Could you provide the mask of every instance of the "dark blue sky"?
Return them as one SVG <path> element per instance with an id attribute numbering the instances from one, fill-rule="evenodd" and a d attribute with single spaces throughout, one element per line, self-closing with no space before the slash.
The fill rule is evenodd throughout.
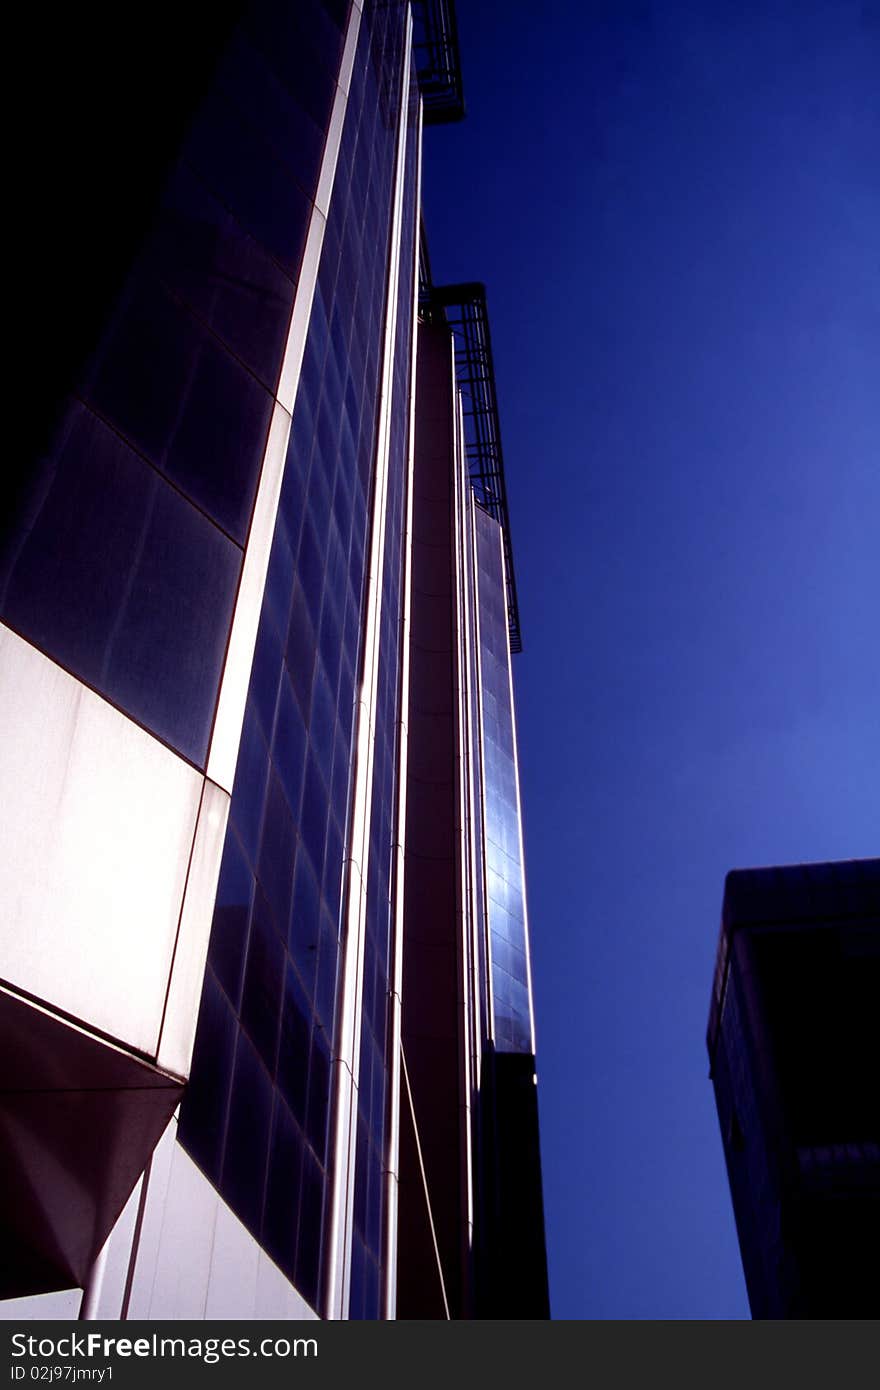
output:
<path id="1" fill-rule="evenodd" d="M 468 117 L 461 126 L 426 132 L 425 203 L 435 280 L 484 279 L 489 293 L 525 650 L 515 663 L 535 991 L 546 1208 L 553 1315 L 562 1318 L 735 1318 L 749 1316 L 703 1042 L 725 874 L 730 867 L 877 855 L 880 819 L 880 12 L 850 0 L 619 0 L 532 4 L 458 0 Z"/>

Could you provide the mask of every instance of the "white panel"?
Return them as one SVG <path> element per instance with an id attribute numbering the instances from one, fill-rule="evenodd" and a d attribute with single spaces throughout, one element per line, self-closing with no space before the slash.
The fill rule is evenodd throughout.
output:
<path id="1" fill-rule="evenodd" d="M 273 411 L 252 522 L 247 544 L 217 708 L 207 767 L 207 777 L 231 794 L 266 577 L 274 533 L 291 421 L 289 413 L 277 403 Z"/>
<path id="2" fill-rule="evenodd" d="M 192 1054 L 230 801 L 229 794 L 209 780 L 205 780 L 173 963 L 170 986 L 158 1051 L 158 1063 L 163 1069 L 184 1077 L 189 1075 Z"/>
<path id="3" fill-rule="evenodd" d="M 121 1312 L 131 1256 L 132 1244 L 143 1180 L 139 1180 L 115 1225 L 105 1246 L 105 1262 L 101 1286 L 94 1315 L 96 1319 L 119 1319 Z"/>
<path id="4" fill-rule="evenodd" d="M 359 972 L 353 965 L 343 981 L 338 1010 L 340 1016 L 336 1031 L 336 1047 L 339 1055 L 351 1070 L 351 1060 L 355 1052 L 355 1017 L 357 992 L 362 980 L 362 967 Z M 366 884 L 362 878 L 359 865 L 354 859 L 346 858 L 342 866 L 343 881 L 348 883 L 349 916 L 366 912 Z"/>
<path id="5" fill-rule="evenodd" d="M 317 1315 L 261 1248 L 176 1140 L 176 1122 L 172 1122 L 156 1149 L 151 1170 L 128 1313 L 128 1319 L 315 1319 Z"/>
<path id="6" fill-rule="evenodd" d="M 344 120 L 347 108 L 348 91 L 355 55 L 361 15 L 357 11 L 353 11 L 350 19 L 340 72 L 340 82 L 337 86 L 326 139 L 324 154 L 315 201 L 316 208 L 326 217 L 329 211 Z"/>
<path id="7" fill-rule="evenodd" d="M 326 218 L 328 216 L 343 125 L 347 107 L 347 96 L 338 86 L 328 129 L 325 150 L 325 158 L 321 171 L 314 207 Z"/>
<path id="8" fill-rule="evenodd" d="M 165 1198 L 155 1273 L 147 1316 L 151 1319 L 201 1320 L 205 1315 L 218 1198 L 215 1190 L 177 1142 L 173 1151 L 167 1192 Z M 138 1316 L 130 1309 L 129 1317 Z"/>
<path id="9" fill-rule="evenodd" d="M 385 1254 L 386 1263 L 384 1316 L 385 1320 L 395 1320 L 397 1304 L 398 1260 L 398 1237 L 399 1182 L 396 1173 L 387 1173 L 386 1178 L 386 1199 L 388 1203 L 388 1236 Z M 401 1102 L 400 1087 L 398 1083 L 397 1094 L 398 1113 L 397 1124 L 399 1134 L 399 1107 Z"/>
<path id="10" fill-rule="evenodd" d="M 330 1093 L 337 1117 L 337 1123 L 345 1138 L 345 1143 L 338 1145 L 335 1156 L 336 1168 L 333 1194 L 338 1197 L 338 1208 L 333 1214 L 334 1219 L 329 1239 L 330 1253 L 335 1255 L 328 1280 L 328 1317 L 339 1319 L 347 1315 L 345 1303 L 349 1282 L 345 1258 L 345 1197 L 350 1188 L 353 1192 L 353 1164 L 350 1137 L 354 1129 L 357 1094 L 350 1071 L 345 1063 L 336 1060 L 331 1065 L 330 1077 L 331 1083 Z"/>
<path id="11" fill-rule="evenodd" d="M 257 1320 L 282 1320 L 289 1317 L 289 1296 L 293 1291 L 291 1285 L 275 1264 L 269 1258 L 264 1251 L 260 1251 L 258 1258 L 257 1283 L 254 1315 Z"/>
<path id="12" fill-rule="evenodd" d="M 257 1289 L 254 1317 L 259 1320 L 318 1320 L 316 1313 L 264 1251 L 260 1250 L 258 1260 Z"/>
<path id="13" fill-rule="evenodd" d="M 351 20 L 348 28 L 338 81 L 338 87 L 348 96 L 359 34 L 362 5 L 356 1 L 353 6 Z"/>
<path id="14" fill-rule="evenodd" d="M 173 1157 L 177 1148 L 177 1119 L 173 1118 L 155 1149 L 150 1164 L 147 1194 L 141 1231 L 135 1256 L 134 1275 L 127 1316 L 131 1320 L 148 1318 L 157 1266 Z"/>
<path id="15" fill-rule="evenodd" d="M 0 931 L 3 979 L 152 1057 L 155 1052 L 203 777 L 163 745 L 11 631 L 0 625 L 0 728 L 16 730 L 16 737 L 0 739 L 0 899 L 5 905 Z"/>
<path id="16" fill-rule="evenodd" d="M 218 1197 L 205 1315 L 207 1319 L 253 1318 L 255 1309 L 260 1247 L 229 1207 Z"/>
<path id="17" fill-rule="evenodd" d="M 77 1320 L 83 1295 L 81 1289 L 73 1289 L 0 1301 L 0 1321 L 17 1321 L 23 1324 L 33 1321 L 44 1320 Z"/>
<path id="18" fill-rule="evenodd" d="M 311 314 L 320 258 L 326 226 L 326 219 L 317 208 L 313 208 L 304 251 L 299 283 L 277 389 L 277 399 L 289 412 L 293 412 L 300 371 Z"/>

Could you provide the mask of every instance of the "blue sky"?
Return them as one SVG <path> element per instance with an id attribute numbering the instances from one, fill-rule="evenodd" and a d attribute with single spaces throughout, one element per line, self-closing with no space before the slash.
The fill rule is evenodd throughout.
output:
<path id="1" fill-rule="evenodd" d="M 435 280 L 484 279 L 492 322 L 524 643 L 515 665 L 535 990 L 546 1211 L 553 1315 L 566 1318 L 736 1318 L 749 1316 L 703 1042 L 725 871 L 731 867 L 877 855 L 880 835 L 880 12 L 847 0 L 620 0 L 535 4 L 458 0 L 468 118 L 459 126 L 426 131 L 425 206 Z"/>

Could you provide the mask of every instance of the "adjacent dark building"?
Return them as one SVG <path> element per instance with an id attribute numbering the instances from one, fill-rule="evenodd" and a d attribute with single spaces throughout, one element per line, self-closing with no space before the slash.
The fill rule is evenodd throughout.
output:
<path id="1" fill-rule="evenodd" d="M 751 1310 L 755 1318 L 871 1318 L 880 1315 L 880 1129 L 880 859 L 736 871 L 727 876 L 708 1036 L 711 1070 Z"/>
<path id="2" fill-rule="evenodd" d="M 548 1316 L 533 1029 L 511 663 L 521 644 L 488 319 L 482 285 L 434 286 L 420 216 L 424 126 L 464 114 L 453 5 L 341 0 L 255 0 L 184 12 L 159 2 L 132 29 L 77 12 L 44 37 L 33 23 L 20 51 L 38 67 L 43 121 L 22 157 L 19 352 L 26 373 L 17 404 L 31 428 L 12 470 L 0 555 L 0 725 L 2 960 L 0 964 L 0 1293 L 18 1313 L 120 1317 L 396 1317 Z"/>

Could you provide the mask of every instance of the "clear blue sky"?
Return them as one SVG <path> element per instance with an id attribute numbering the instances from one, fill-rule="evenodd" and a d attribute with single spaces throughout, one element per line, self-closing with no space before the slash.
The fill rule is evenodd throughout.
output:
<path id="1" fill-rule="evenodd" d="M 605 3 L 458 0 L 468 117 L 460 126 L 426 131 L 425 202 L 435 280 L 484 279 L 489 293 L 525 650 L 515 663 L 538 1040 L 543 1159 L 553 1313 L 560 1318 L 735 1318 L 749 1316 L 703 1041 L 725 873 L 730 867 L 877 855 L 880 839 L 880 9 L 843 0 L 609 0 Z"/>

